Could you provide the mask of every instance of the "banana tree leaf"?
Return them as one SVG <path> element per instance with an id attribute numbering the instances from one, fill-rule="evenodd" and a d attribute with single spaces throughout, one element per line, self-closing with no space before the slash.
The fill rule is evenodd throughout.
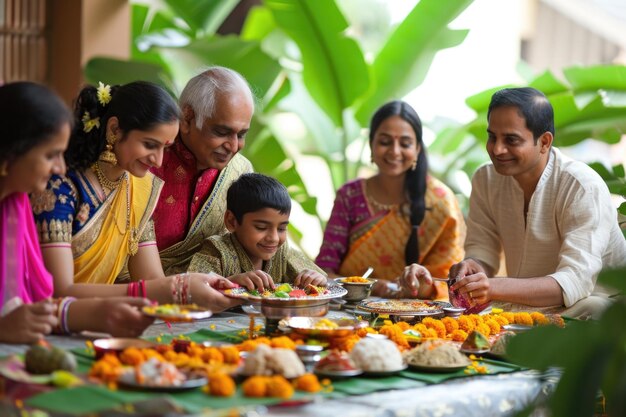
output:
<path id="1" fill-rule="evenodd" d="M 267 7 L 259 6 L 255 6 L 249 11 L 241 31 L 240 37 L 244 40 L 262 40 L 273 31 L 276 27 L 272 13 Z"/>
<path id="2" fill-rule="evenodd" d="M 169 16 L 161 10 L 155 12 L 151 12 L 150 7 L 142 4 L 133 4 L 131 12 L 131 31 L 132 35 L 131 50 L 131 60 L 154 64 L 160 66 L 169 70 L 169 66 L 158 53 L 150 50 L 152 44 L 143 39 L 142 36 L 163 30 L 175 28 L 176 26 L 171 16 Z"/>
<path id="3" fill-rule="evenodd" d="M 197 73 L 198 68 L 214 65 L 219 65 L 234 69 L 243 75 L 249 83 L 257 96 L 264 97 L 268 90 L 272 85 L 281 69 L 280 65 L 261 50 L 259 42 L 255 41 L 243 41 L 233 35 L 221 37 L 213 37 L 196 39 L 184 48 L 158 48 L 158 50 L 166 60 L 171 63 L 173 73 L 176 79 L 184 85 L 189 79 Z"/>
<path id="4" fill-rule="evenodd" d="M 174 13 L 185 21 L 191 29 L 203 35 L 211 35 L 215 33 L 220 26 L 240 1 L 236 0 L 222 0 L 218 1 L 196 0 L 163 0 L 171 9 Z"/>
<path id="5" fill-rule="evenodd" d="M 272 135 L 268 129 L 264 129 L 254 135 L 254 140 L 244 148 L 244 153 L 251 161 L 256 171 L 270 175 L 276 178 L 284 184 L 288 185 L 288 189 L 292 199 L 299 203 L 307 214 L 316 215 L 316 210 L 317 200 L 309 195 L 292 159 L 287 154 L 278 140 Z"/>
<path id="6" fill-rule="evenodd" d="M 616 65 L 604 65 L 602 66 L 580 67 L 578 66 L 570 67 L 563 70 L 563 73 L 573 89 L 577 91 L 588 90 L 619 90 L 626 91 L 626 66 Z"/>
<path id="7" fill-rule="evenodd" d="M 310 94 L 337 127 L 343 125 L 343 111 L 354 103 L 355 99 L 367 90 L 369 83 L 368 69 L 357 41 L 346 36 L 347 22 L 333 0 L 318 0 L 314 2 L 282 0 L 265 0 L 266 5 L 272 13 L 277 26 L 287 33 L 299 47 L 302 57 L 304 82 Z"/>
<path id="8" fill-rule="evenodd" d="M 622 294 L 626 294 L 626 279 L 623 278 L 626 276 L 626 268 L 622 268 L 617 269 L 613 270 L 608 270 L 602 271 L 598 277 L 598 282 L 604 285 L 608 286 L 617 290 Z"/>
<path id="9" fill-rule="evenodd" d="M 502 85 L 502 86 L 491 88 L 484 91 L 468 97 L 465 101 L 466 104 L 480 115 L 482 113 L 486 115 L 491 99 L 492 95 L 496 92 L 504 88 L 515 87 L 514 85 Z"/>
<path id="10" fill-rule="evenodd" d="M 566 92 L 569 90 L 569 86 L 566 85 L 556 78 L 553 73 L 549 71 L 545 71 L 544 73 L 538 76 L 532 80 L 528 85 L 543 92 L 547 96 L 554 94 Z"/>
<path id="11" fill-rule="evenodd" d="M 306 127 L 312 143 L 310 147 L 306 147 L 302 150 L 306 153 L 315 153 L 315 149 L 320 154 L 329 156 L 342 155 L 345 149 L 338 128 L 337 130 L 329 117 L 313 100 L 306 90 L 302 80 L 302 76 L 298 73 L 291 72 L 289 75 L 291 90 L 290 94 L 281 101 L 279 107 L 283 110 L 297 114 Z M 274 134 L 279 135 L 275 130 Z M 278 137 L 282 142 L 282 137 Z"/>
<path id="12" fill-rule="evenodd" d="M 435 55 L 439 50 L 452 47 L 461 43 L 466 37 L 468 30 L 450 30 L 447 25 L 471 4 L 473 0 L 421 0 L 390 36 L 372 64 L 371 73 L 373 78 L 367 97 L 357 105 L 356 117 L 362 125 L 366 125 L 373 112 L 383 103 L 391 99 L 403 97 L 422 83 L 431 65 Z"/>
<path id="13" fill-rule="evenodd" d="M 174 96 L 176 90 L 171 75 L 162 67 L 153 64 L 134 61 L 126 61 L 110 58 L 94 58 L 89 60 L 84 69 L 84 73 L 85 77 L 89 83 L 94 84 L 100 81 L 110 84 L 123 84 L 138 80 L 150 81 L 159 84 L 165 88 Z"/>

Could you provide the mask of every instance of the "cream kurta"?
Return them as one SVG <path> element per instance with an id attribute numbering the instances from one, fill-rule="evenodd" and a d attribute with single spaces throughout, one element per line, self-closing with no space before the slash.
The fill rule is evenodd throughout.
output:
<path id="1" fill-rule="evenodd" d="M 491 163 L 480 168 L 473 177 L 465 247 L 466 256 L 479 259 L 497 271 L 501 250 L 505 255 L 507 276 L 523 278 L 552 276 L 562 288 L 565 306 L 569 307 L 578 301 L 590 295 L 594 289 L 597 277 L 601 269 L 626 263 L 626 242 L 617 222 L 617 213 L 612 204 L 608 188 L 599 175 L 584 163 L 572 160 L 562 155 L 558 149 L 552 148 L 549 161 L 530 200 L 526 222 L 524 218 L 524 198 L 522 189 L 513 177 L 498 174 Z"/>

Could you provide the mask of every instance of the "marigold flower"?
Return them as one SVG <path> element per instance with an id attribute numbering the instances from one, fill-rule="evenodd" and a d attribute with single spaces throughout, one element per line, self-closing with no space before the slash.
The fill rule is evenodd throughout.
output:
<path id="1" fill-rule="evenodd" d="M 261 376 L 252 376 L 245 380 L 242 385 L 244 396 L 258 398 L 267 396 L 267 377 Z"/>
<path id="2" fill-rule="evenodd" d="M 294 385 L 297 390 L 313 393 L 320 391 L 322 387 L 316 375 L 308 373 L 301 376 L 295 380 Z"/>
<path id="3" fill-rule="evenodd" d="M 515 323 L 518 324 L 532 326 L 533 324 L 533 320 L 529 313 L 525 312 L 519 312 L 514 314 L 515 319 Z"/>
<path id="4" fill-rule="evenodd" d="M 233 364 L 237 364 L 240 360 L 240 356 L 239 351 L 236 347 L 232 346 L 220 346 L 219 349 L 223 356 L 223 359 L 224 363 Z"/>
<path id="5" fill-rule="evenodd" d="M 490 332 L 493 336 L 501 331 L 501 327 L 499 323 L 494 319 L 486 319 L 485 324 L 489 327 L 490 331 Z"/>
<path id="6" fill-rule="evenodd" d="M 467 338 L 468 334 L 468 333 L 463 330 L 459 329 L 452 332 L 451 337 L 453 341 L 462 342 Z"/>
<path id="7" fill-rule="evenodd" d="M 449 317 L 445 317 L 441 320 L 444 325 L 445 326 L 447 335 L 451 335 L 454 331 L 459 329 L 459 324 L 457 320 L 453 318 Z"/>
<path id="8" fill-rule="evenodd" d="M 504 317 L 508 320 L 509 324 L 514 324 L 515 322 L 515 314 L 511 312 L 504 312 L 500 314 L 500 315 Z"/>
<path id="9" fill-rule="evenodd" d="M 467 333 L 471 333 L 475 328 L 476 327 L 474 321 L 472 320 L 467 316 L 462 315 L 458 320 L 459 328 Z"/>
<path id="10" fill-rule="evenodd" d="M 270 377 L 267 386 L 267 395 L 270 397 L 277 397 L 285 399 L 293 397 L 294 390 L 293 386 L 281 375 L 275 375 Z"/>
<path id="11" fill-rule="evenodd" d="M 545 315 L 539 312 L 531 312 L 530 315 L 535 325 L 545 325 L 549 324 L 549 320 L 547 319 Z"/>
<path id="12" fill-rule="evenodd" d="M 216 396 L 225 397 L 229 397 L 235 394 L 236 389 L 236 385 L 233 379 L 228 375 L 224 373 L 216 373 L 218 372 L 210 374 L 208 377 L 209 379 L 208 385 L 210 394 Z"/>

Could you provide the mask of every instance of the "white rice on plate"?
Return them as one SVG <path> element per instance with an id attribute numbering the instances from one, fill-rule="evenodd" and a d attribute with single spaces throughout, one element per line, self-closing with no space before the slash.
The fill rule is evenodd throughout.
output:
<path id="1" fill-rule="evenodd" d="M 400 370 L 404 368 L 402 356 L 395 343 L 387 339 L 363 338 L 356 344 L 350 354 L 350 357 L 357 367 L 367 372 L 383 372 Z"/>

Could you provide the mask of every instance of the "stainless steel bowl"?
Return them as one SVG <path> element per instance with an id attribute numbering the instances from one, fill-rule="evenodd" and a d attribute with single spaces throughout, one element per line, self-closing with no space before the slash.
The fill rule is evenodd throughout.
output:
<path id="1" fill-rule="evenodd" d="M 266 318 L 273 319 L 281 319 L 287 317 L 301 316 L 310 317 L 320 317 L 326 315 L 329 309 L 329 303 L 332 298 L 340 298 L 346 294 L 346 290 L 340 286 L 330 283 L 327 288 L 329 293 L 319 296 L 310 296 L 298 298 L 290 298 L 286 299 L 277 297 L 271 298 L 263 298 L 258 301 L 261 307 L 261 312 Z"/>
<path id="2" fill-rule="evenodd" d="M 310 317 L 320 317 L 326 315 L 329 309 L 329 299 L 313 300 L 301 300 L 296 299 L 287 301 L 273 300 L 261 300 L 261 313 L 266 317 L 272 319 L 281 319 L 287 317 L 303 316 Z"/>
<path id="3" fill-rule="evenodd" d="M 369 282 L 365 283 L 358 283 L 348 282 L 342 281 L 346 278 L 336 278 L 335 281 L 336 284 L 342 286 L 347 292 L 343 299 L 350 302 L 358 302 L 363 300 L 370 296 L 372 288 L 377 279 L 368 279 Z"/>

